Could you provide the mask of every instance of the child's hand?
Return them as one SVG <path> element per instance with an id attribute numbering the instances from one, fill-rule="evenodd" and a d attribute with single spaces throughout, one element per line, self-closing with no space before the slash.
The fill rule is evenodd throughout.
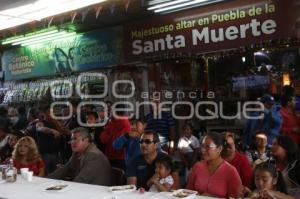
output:
<path id="1" fill-rule="evenodd" d="M 274 198 L 275 196 L 275 195 L 274 191 L 265 189 L 261 191 L 260 190 L 259 194 L 261 198 L 265 199 Z"/>
<path id="2" fill-rule="evenodd" d="M 149 181 L 153 184 L 156 184 L 154 183 L 159 181 L 159 176 L 156 172 L 150 179 Z"/>
<path id="3" fill-rule="evenodd" d="M 140 137 L 139 133 L 135 131 L 131 131 L 128 133 L 129 137 L 136 138 L 136 137 Z"/>

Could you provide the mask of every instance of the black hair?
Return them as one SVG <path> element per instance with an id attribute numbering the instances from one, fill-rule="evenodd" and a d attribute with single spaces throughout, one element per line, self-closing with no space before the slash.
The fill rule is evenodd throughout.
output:
<path id="1" fill-rule="evenodd" d="M 173 166 L 172 159 L 167 155 L 163 155 L 159 157 L 155 160 L 155 164 L 162 164 L 164 167 L 172 172 L 173 170 Z"/>
<path id="2" fill-rule="evenodd" d="M 282 88 L 282 93 L 283 95 L 292 96 L 295 94 L 295 89 L 291 86 L 287 85 Z"/>
<path id="3" fill-rule="evenodd" d="M 188 123 L 186 123 L 183 125 L 183 129 L 187 128 L 188 126 L 192 131 L 193 129 L 193 128 L 192 124 Z"/>
<path id="4" fill-rule="evenodd" d="M 125 114 L 125 110 L 123 110 L 127 108 L 127 105 L 122 103 L 118 103 L 120 104 L 116 104 L 114 108 L 115 109 L 122 109 L 120 110 L 116 110 L 115 113 L 120 116 L 124 116 Z"/>
<path id="5" fill-rule="evenodd" d="M 39 113 L 37 109 L 35 108 L 30 108 L 28 111 L 28 116 L 32 117 L 33 119 L 37 119 L 39 115 Z"/>
<path id="6" fill-rule="evenodd" d="M 206 136 L 212 139 L 214 143 L 214 145 L 215 143 L 217 147 L 222 146 L 224 146 L 224 138 L 221 133 L 215 132 L 211 132 L 206 135 Z"/>
<path id="7" fill-rule="evenodd" d="M 282 95 L 281 98 L 281 104 L 284 108 L 285 107 L 289 104 L 287 103 L 293 99 L 293 96 L 291 95 Z"/>
<path id="8" fill-rule="evenodd" d="M 7 126 L 7 122 L 6 118 L 5 118 L 1 116 L 0 117 L 0 129 L 4 131 L 5 132 L 6 132 Z"/>
<path id="9" fill-rule="evenodd" d="M 50 106 L 51 105 L 48 104 L 40 106 L 39 110 L 43 113 L 46 113 L 49 109 L 50 111 Z"/>
<path id="10" fill-rule="evenodd" d="M 153 135 L 153 141 L 156 143 L 160 142 L 159 136 L 155 131 L 149 130 L 150 131 L 146 131 L 142 134 L 145 135 Z"/>
<path id="11" fill-rule="evenodd" d="M 23 132 L 17 130 L 13 130 L 8 134 L 16 136 L 17 138 L 18 139 L 24 136 L 25 136 Z"/>
<path id="12" fill-rule="evenodd" d="M 278 145 L 279 145 L 286 150 L 288 164 L 292 163 L 296 160 L 299 160 L 299 155 L 298 148 L 295 142 L 285 135 L 281 135 L 281 134 L 275 138 L 277 141 Z"/>
<path id="13" fill-rule="evenodd" d="M 277 191 L 284 193 L 287 193 L 286 185 L 284 181 L 283 177 L 280 171 L 277 171 L 276 166 L 271 160 L 270 158 L 269 160 L 268 160 L 257 165 L 254 170 L 254 175 L 259 171 L 265 171 L 270 173 L 273 178 L 277 178 L 276 188 L 276 192 Z M 256 186 L 254 182 L 255 187 L 256 189 Z M 255 177 L 254 180 L 255 182 Z"/>
<path id="14" fill-rule="evenodd" d="M 7 116 L 8 112 L 7 108 L 3 106 L 0 106 L 0 115 L 3 116 Z"/>
<path id="15" fill-rule="evenodd" d="M 222 131 L 223 141 L 223 148 L 226 149 L 231 148 L 231 147 L 227 141 L 227 138 L 231 137 L 233 140 L 235 146 L 236 148 L 236 138 L 234 133 L 227 131 L 223 132 Z"/>
<path id="16" fill-rule="evenodd" d="M 97 113 L 93 111 L 88 111 L 90 112 L 87 112 L 86 116 L 92 115 L 93 116 L 97 119 L 98 119 L 98 114 Z"/>
<path id="17" fill-rule="evenodd" d="M 24 106 L 20 106 L 20 108 L 19 106 L 17 110 L 20 115 L 27 113 L 26 112 L 26 110 Z"/>
<path id="18" fill-rule="evenodd" d="M 144 120 L 141 119 L 136 117 L 132 117 L 130 120 L 131 123 L 135 123 L 139 122 L 143 124 L 145 123 Z"/>

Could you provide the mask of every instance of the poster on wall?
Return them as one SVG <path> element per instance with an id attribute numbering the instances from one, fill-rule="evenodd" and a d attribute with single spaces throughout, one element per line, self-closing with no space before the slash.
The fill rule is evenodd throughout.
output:
<path id="1" fill-rule="evenodd" d="M 112 65 L 120 64 L 122 43 L 121 41 L 122 29 L 121 27 L 116 27 L 83 34 L 77 34 L 76 36 L 56 41 L 51 41 L 39 44 L 12 49 L 4 52 L 2 58 L 2 66 L 5 73 L 5 81 L 50 76 L 57 74 L 69 74 L 74 72 L 86 71 Z"/>
<path id="2" fill-rule="evenodd" d="M 184 54 L 213 52 L 221 50 L 243 47 L 248 45 L 257 44 L 261 45 L 263 41 L 269 42 L 271 40 L 294 37 L 296 32 L 295 26 L 297 17 L 296 6 L 293 5 L 294 0 L 279 1 L 275 0 L 235 0 L 231 1 L 227 1 L 213 5 L 206 6 L 165 15 L 156 16 L 145 20 L 129 23 L 124 26 L 124 57 L 126 62 L 131 62 L 143 59 L 163 56 L 165 54 L 176 54 L 180 53 Z"/>
<path id="3" fill-rule="evenodd" d="M 232 87 L 233 91 L 237 91 L 243 89 L 253 89 L 258 88 L 263 89 L 267 89 L 270 84 L 270 80 L 268 76 L 254 75 L 249 75 L 251 76 L 237 77 L 233 77 L 232 80 Z"/>

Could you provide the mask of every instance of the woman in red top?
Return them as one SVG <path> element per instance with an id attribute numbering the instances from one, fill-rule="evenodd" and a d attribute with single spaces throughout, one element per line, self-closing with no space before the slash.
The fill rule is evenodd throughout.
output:
<path id="1" fill-rule="evenodd" d="M 203 160 L 195 164 L 189 177 L 187 188 L 189 189 L 198 191 L 200 195 L 211 196 L 221 198 L 239 198 L 242 193 L 242 185 L 240 177 L 236 169 L 231 165 L 227 162 L 222 159 L 221 154 L 223 147 L 223 140 L 222 136 L 218 133 L 210 133 L 205 136 L 201 145 L 201 151 Z"/>
<path id="2" fill-rule="evenodd" d="M 13 158 L 14 165 L 17 169 L 19 172 L 21 168 L 29 168 L 30 171 L 33 171 L 34 175 L 39 176 L 44 176 L 44 172 L 45 168 L 44 162 L 41 157 L 38 151 L 37 146 L 33 138 L 29 137 L 30 136 L 25 136 L 18 141 L 13 152 L 12 158 Z"/>

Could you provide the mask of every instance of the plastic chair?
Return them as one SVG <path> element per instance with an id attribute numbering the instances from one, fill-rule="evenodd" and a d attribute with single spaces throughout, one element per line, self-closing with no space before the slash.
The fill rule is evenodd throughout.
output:
<path id="1" fill-rule="evenodd" d="M 112 181 L 112 186 L 114 186 L 125 185 L 126 183 L 125 174 L 124 170 L 121 169 L 116 167 L 112 167 L 112 178 L 111 183 Z"/>

